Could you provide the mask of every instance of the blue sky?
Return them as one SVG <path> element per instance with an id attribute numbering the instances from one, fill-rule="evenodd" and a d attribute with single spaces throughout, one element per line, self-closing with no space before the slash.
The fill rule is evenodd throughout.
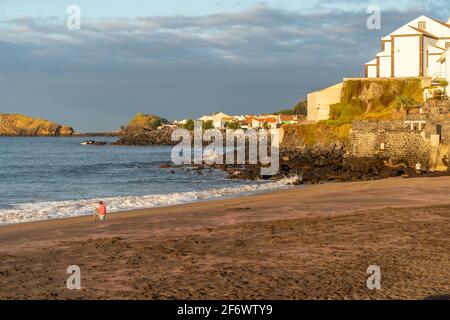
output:
<path id="1" fill-rule="evenodd" d="M 310 92 L 338 82 L 344 77 L 362 76 L 364 63 L 372 59 L 379 49 L 380 38 L 422 13 L 446 21 L 449 15 L 449 0 L 425 1 L 367 1 L 345 0 L 305 1 L 282 0 L 274 1 L 168 0 L 164 1 L 46 0 L 0 0 L 0 93 L 2 97 L 0 112 L 19 113 L 46 118 L 71 125 L 81 131 L 113 130 L 127 123 L 136 112 L 154 113 L 170 119 L 202 116 L 207 113 L 222 111 L 234 114 L 268 112 L 290 107 Z M 69 4 L 78 4 L 82 13 L 82 28 L 76 32 L 65 29 L 66 9 Z M 368 30 L 366 26 L 368 4 L 378 4 L 382 11 L 382 30 Z"/>

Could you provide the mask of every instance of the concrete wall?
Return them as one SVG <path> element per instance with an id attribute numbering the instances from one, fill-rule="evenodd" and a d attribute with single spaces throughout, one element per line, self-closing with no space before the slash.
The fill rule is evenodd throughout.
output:
<path id="1" fill-rule="evenodd" d="M 440 67 L 441 64 L 437 62 L 440 56 L 438 55 L 429 55 L 428 62 L 429 66 L 427 71 L 429 76 L 432 77 L 432 76 L 440 73 L 441 72 Z"/>
<path id="2" fill-rule="evenodd" d="M 424 75 L 427 76 L 432 76 L 433 74 L 433 70 L 432 70 L 434 66 L 433 61 L 429 58 L 433 57 L 428 54 L 432 49 L 431 45 L 436 45 L 437 41 L 437 40 L 431 38 L 425 37 L 423 37 L 423 65 Z"/>
<path id="3" fill-rule="evenodd" d="M 330 106 L 340 102 L 343 83 L 340 83 L 322 90 L 318 91 L 308 94 L 307 98 L 308 108 L 308 114 L 307 121 L 315 121 L 328 120 L 330 111 Z"/>
<path id="4" fill-rule="evenodd" d="M 419 66 L 420 58 L 420 36 L 408 36 L 406 37 L 395 37 L 394 44 L 394 61 L 395 77 L 416 77 L 420 76 L 420 70 Z"/>
<path id="5" fill-rule="evenodd" d="M 377 76 L 377 68 L 378 67 L 369 65 L 368 68 L 368 75 L 367 73 L 368 78 L 376 78 Z"/>
<path id="6" fill-rule="evenodd" d="M 387 77 L 385 78 L 391 77 L 391 57 L 389 56 L 385 56 L 387 57 L 381 57 L 379 58 L 380 62 L 380 77 Z"/>

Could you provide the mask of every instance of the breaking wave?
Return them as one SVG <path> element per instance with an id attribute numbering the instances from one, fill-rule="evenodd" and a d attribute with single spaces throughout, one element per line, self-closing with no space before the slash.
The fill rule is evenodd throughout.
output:
<path id="1" fill-rule="evenodd" d="M 286 178 L 277 181 L 254 184 L 203 190 L 203 191 L 182 192 L 166 194 L 159 194 L 140 196 L 124 196 L 107 198 L 103 198 L 108 207 L 109 212 L 116 212 L 137 209 L 153 208 L 214 199 L 252 193 L 288 188 L 290 183 L 297 178 Z M 38 221 L 79 216 L 88 215 L 92 214 L 97 204 L 97 199 L 84 200 L 55 201 L 19 204 L 7 209 L 0 209 L 0 225 L 13 224 L 34 221 Z"/>

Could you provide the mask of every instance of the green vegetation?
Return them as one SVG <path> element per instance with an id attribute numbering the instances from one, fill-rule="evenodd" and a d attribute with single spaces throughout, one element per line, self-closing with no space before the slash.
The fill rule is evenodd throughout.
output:
<path id="1" fill-rule="evenodd" d="M 184 124 L 179 124 L 178 127 L 191 131 L 193 131 L 195 128 L 195 123 L 193 119 L 187 119 L 186 123 Z M 203 121 L 202 124 L 202 129 L 205 130 L 212 129 L 214 128 L 213 123 L 213 121 L 209 120 L 207 121 Z"/>
<path id="2" fill-rule="evenodd" d="M 32 136 L 37 135 L 42 136 L 67 135 L 69 136 L 73 134 L 73 129 L 68 126 L 60 126 L 60 125 L 48 120 L 36 118 L 32 118 L 24 115 L 18 114 L 10 114 L 0 113 L 0 135 L 5 135 L 18 136 L 23 135 Z"/>
<path id="3" fill-rule="evenodd" d="M 433 83 L 434 84 L 428 87 L 424 89 L 426 89 L 431 93 L 432 99 L 443 100 L 448 99 L 448 95 L 446 89 L 449 83 L 445 80 L 440 80 L 440 81 Z"/>
<path id="4" fill-rule="evenodd" d="M 122 130 L 126 130 L 128 128 L 150 128 L 154 130 L 155 130 L 162 125 L 166 124 L 170 124 L 168 120 L 155 115 L 150 114 L 138 113 L 130 122 L 127 127 L 121 127 Z"/>
<path id="5" fill-rule="evenodd" d="M 186 123 L 182 125 L 182 128 L 187 130 L 192 131 L 194 130 L 194 121 L 192 119 L 188 119 Z"/>
<path id="6" fill-rule="evenodd" d="M 285 126 L 285 136 L 292 136 L 296 137 L 296 141 L 300 141 L 300 144 L 308 146 L 321 145 L 330 145 L 331 143 L 342 142 L 349 138 L 351 128 L 351 124 L 335 125 L 331 125 L 323 123 L 316 124 Z"/>
<path id="7" fill-rule="evenodd" d="M 412 106 L 416 106 L 423 102 L 423 92 L 420 79 L 409 79 L 405 80 L 394 79 L 392 80 L 376 80 L 372 81 L 356 80 L 350 80 L 345 82 L 342 90 L 342 95 L 341 102 L 331 106 L 330 114 L 330 118 L 340 124 L 348 123 L 353 120 L 374 119 L 391 119 L 394 111 L 399 110 L 399 103 L 405 111 Z"/>
<path id="8" fill-rule="evenodd" d="M 285 109 L 274 113 L 274 114 L 289 115 L 301 115 L 306 116 L 307 114 L 307 101 L 300 101 L 300 102 L 296 104 L 293 108 L 289 109 Z"/>
<path id="9" fill-rule="evenodd" d="M 211 120 L 207 120 L 209 121 L 203 121 L 202 124 L 202 129 L 205 130 L 213 129 L 214 128 L 213 121 Z"/>
<path id="10" fill-rule="evenodd" d="M 150 126 L 151 123 L 153 123 L 153 121 L 160 119 L 158 116 L 149 114 L 139 113 L 130 121 L 131 122 L 127 125 L 130 127 L 139 127 Z"/>
<path id="11" fill-rule="evenodd" d="M 407 110 L 413 106 L 414 106 L 417 104 L 415 100 L 413 98 L 401 95 L 402 96 L 398 96 L 396 100 L 396 104 L 394 108 L 398 111 L 403 110 Z"/>
<path id="12" fill-rule="evenodd" d="M 315 124 L 307 125 L 301 125 L 285 126 L 285 137 L 289 138 L 295 136 L 295 141 L 306 146 L 321 145 L 327 145 L 338 142 L 344 142 L 349 138 L 353 120 L 386 120 L 393 119 L 397 116 L 399 111 L 407 111 L 410 107 L 415 107 L 423 103 L 423 90 L 419 79 L 394 79 L 390 80 L 375 80 L 371 81 L 363 80 L 353 80 L 345 81 L 343 87 L 342 92 L 341 101 L 330 108 L 330 119 Z"/>
<path id="13" fill-rule="evenodd" d="M 241 127 L 240 123 L 236 121 L 231 121 L 233 122 L 229 122 L 227 123 L 227 127 L 228 129 L 237 130 L 241 128 Z"/>
<path id="14" fill-rule="evenodd" d="M 156 129 L 162 125 L 167 124 L 170 122 L 166 119 L 157 117 L 150 121 L 149 125 L 152 129 Z"/>

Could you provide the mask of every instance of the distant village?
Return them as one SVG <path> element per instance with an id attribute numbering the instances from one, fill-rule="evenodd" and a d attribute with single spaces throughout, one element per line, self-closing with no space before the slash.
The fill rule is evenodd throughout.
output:
<path id="1" fill-rule="evenodd" d="M 243 129 L 254 128 L 258 128 L 275 129 L 279 128 L 283 125 L 293 125 L 303 123 L 305 122 L 305 116 L 301 115 L 268 114 L 254 115 L 242 115 L 238 116 L 226 114 L 222 112 L 218 112 L 210 115 L 206 115 L 199 118 L 198 121 L 211 124 L 211 128 L 218 129 L 222 129 L 231 128 L 235 129 L 239 128 Z M 185 125 L 191 120 L 187 119 L 179 121 L 175 120 L 173 123 L 176 125 Z"/>

